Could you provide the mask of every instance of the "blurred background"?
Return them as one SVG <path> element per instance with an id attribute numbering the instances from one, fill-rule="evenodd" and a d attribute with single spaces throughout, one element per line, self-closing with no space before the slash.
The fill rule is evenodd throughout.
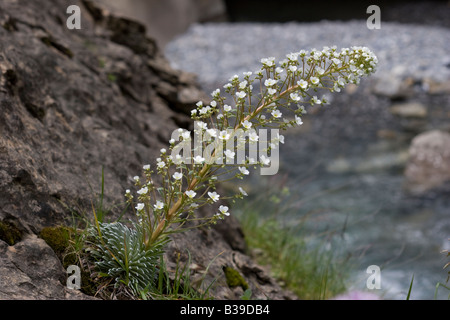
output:
<path id="1" fill-rule="evenodd" d="M 257 70 L 260 58 L 273 56 L 280 60 L 289 52 L 334 45 L 341 47 L 367 45 L 380 59 L 379 69 L 373 77 L 363 80 L 359 87 L 349 86 L 344 92 L 332 95 L 329 107 L 308 108 L 301 129 L 286 132 L 285 144 L 281 146 L 280 173 L 273 177 L 261 177 L 256 172 L 244 185 L 256 207 L 259 203 L 262 215 L 276 214 L 287 225 L 302 224 L 301 236 L 321 234 L 320 245 L 325 252 L 353 261 L 347 286 L 356 290 L 369 291 L 387 299 L 404 299 L 414 276 L 411 299 L 434 299 L 447 299 L 449 291 L 441 287 L 436 291 L 436 283 L 445 283 L 448 270 L 442 270 L 447 260 L 442 252 L 450 247 L 450 1 L 332 1 L 190 0 L 107 0 L 108 4 L 126 16 L 140 21 L 146 25 L 149 36 L 156 39 L 173 67 L 197 74 L 200 85 L 208 93 L 223 86 L 233 74 Z M 381 266 L 381 290 L 366 289 L 367 269 L 371 265 Z M 381 30 L 367 29 L 367 6 L 377 4 L 381 10 Z M 249 209 L 237 203 L 234 210 L 243 214 Z"/>
<path id="2" fill-rule="evenodd" d="M 325 20 L 340 20 L 367 19 L 366 8 L 374 3 L 382 8 L 382 20 L 403 23 L 415 23 L 450 27 L 449 10 L 448 0 L 415 1 L 395 0 L 371 1 L 367 0 L 357 1 L 343 0 L 338 2 L 330 0 L 321 1 L 283 0 L 248 0 L 242 1 L 236 0 L 104 0 L 98 0 L 118 10 L 123 15 L 139 20 L 146 25 L 149 36 L 158 40 L 160 45 L 164 46 L 176 36 L 184 32 L 194 23 L 221 22 L 311 22 Z"/>

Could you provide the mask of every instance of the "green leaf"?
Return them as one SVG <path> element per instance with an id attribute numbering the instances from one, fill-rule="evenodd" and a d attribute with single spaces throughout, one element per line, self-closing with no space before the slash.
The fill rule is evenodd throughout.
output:
<path id="1" fill-rule="evenodd" d="M 413 284 L 414 278 L 414 273 L 412 277 L 412 278 L 408 292 L 406 299 L 407 300 L 411 299 L 410 298 L 410 296 Z"/>

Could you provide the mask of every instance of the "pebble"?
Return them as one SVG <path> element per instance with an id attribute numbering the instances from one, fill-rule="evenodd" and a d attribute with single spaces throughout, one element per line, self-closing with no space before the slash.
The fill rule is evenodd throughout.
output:
<path id="1" fill-rule="evenodd" d="M 173 67 L 197 74 L 199 83 L 206 89 L 221 87 L 234 74 L 242 75 L 242 72 L 258 70 L 260 66 L 260 58 L 275 56 L 278 60 L 284 59 L 286 54 L 301 50 L 320 49 L 324 46 L 348 47 L 353 46 L 368 46 L 379 58 L 379 67 L 374 77 L 380 79 L 388 77 L 399 78 L 427 79 L 439 83 L 447 81 L 450 77 L 450 33 L 448 28 L 433 26 L 382 22 L 381 29 L 368 30 L 366 21 L 354 20 L 352 21 L 325 21 L 310 23 L 291 22 L 287 23 L 217 23 L 195 24 L 185 33 L 175 39 L 167 45 L 165 53 Z"/>

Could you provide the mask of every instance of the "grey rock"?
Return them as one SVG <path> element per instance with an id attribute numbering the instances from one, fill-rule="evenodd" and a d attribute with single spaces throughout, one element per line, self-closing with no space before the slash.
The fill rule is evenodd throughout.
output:
<path id="1" fill-rule="evenodd" d="M 147 34 L 156 40 L 161 47 L 173 38 L 187 29 L 191 23 L 197 22 L 214 21 L 222 21 L 226 19 L 226 10 L 224 0 L 168 0 L 164 1 L 156 0 L 133 0 L 130 6 L 130 2 L 121 0 L 102 0 L 102 3 L 119 12 L 123 15 L 132 19 L 139 21 L 147 27 Z"/>
<path id="2" fill-rule="evenodd" d="M 17 222 L 23 230 L 22 240 L 11 246 L 0 240 L 0 299 L 84 299 L 89 297 L 65 287 L 67 275 L 56 256 L 47 244 L 36 236 L 45 227 L 72 222 L 73 214 L 92 215 L 92 202 L 96 200 L 101 189 L 102 167 L 105 175 L 104 206 L 112 208 L 109 219 L 120 216 L 123 207 L 113 205 L 123 203 L 125 190 L 133 187 L 132 177 L 140 173 L 144 164 L 151 163 L 159 154 L 160 148 L 167 147 L 172 131 L 180 127 L 190 127 L 190 119 L 186 114 L 194 103 L 206 97 L 191 74 L 172 69 L 154 41 L 146 36 L 145 27 L 140 23 L 115 15 L 95 1 L 72 1 L 82 7 L 82 30 L 68 30 L 65 25 L 67 1 L 61 0 L 39 2 L 1 1 L 0 8 L 0 221 L 6 219 Z M 220 228 L 194 231 L 175 236 L 167 253 L 168 263 L 174 263 L 176 247 L 184 253 L 188 247 L 194 263 L 206 266 L 216 256 L 224 252 L 211 269 L 211 278 L 222 276 L 221 265 L 233 263 L 233 254 L 244 248 L 244 240 L 236 219 L 229 219 Z M 211 294 L 220 298 L 233 296 L 231 289 L 225 286 L 218 286 Z M 283 295 L 282 290 L 273 283 L 274 297 Z M 201 214 L 213 214 L 212 210 L 206 209 Z"/>
<path id="3" fill-rule="evenodd" d="M 50 247 L 41 239 L 32 234 L 13 246 L 9 246 L 4 242 L 0 240 L 0 299 L 5 300 L 19 299 L 22 300 L 63 299 L 69 297 L 72 299 L 89 299 L 91 298 L 78 292 L 74 292 L 66 287 L 66 273 L 57 257 Z"/>
<path id="4" fill-rule="evenodd" d="M 419 103 L 408 102 L 406 103 L 393 104 L 390 109 L 390 112 L 395 115 L 402 117 L 409 118 L 425 118 L 427 115 L 427 109 L 423 104 Z"/>
<path id="5" fill-rule="evenodd" d="M 439 130 L 432 130 L 421 134 L 415 137 L 412 142 L 409 151 L 409 157 L 405 172 L 405 189 L 410 193 L 419 195 L 438 187 L 450 180 L 450 134 Z"/>

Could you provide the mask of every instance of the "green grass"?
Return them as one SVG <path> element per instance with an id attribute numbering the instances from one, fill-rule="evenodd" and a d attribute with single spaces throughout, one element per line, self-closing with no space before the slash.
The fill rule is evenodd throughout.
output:
<path id="1" fill-rule="evenodd" d="M 345 281 L 348 275 L 349 267 L 349 260 L 342 255 L 337 248 L 333 250 L 333 246 L 337 247 L 334 235 L 330 233 L 312 234 L 306 230 L 303 225 L 307 217 L 301 218 L 297 223 L 289 222 L 286 216 L 288 209 L 284 205 L 289 194 L 287 188 L 273 188 L 273 190 L 282 190 L 278 193 L 269 192 L 272 194 L 264 193 L 255 199 L 237 203 L 233 208 L 232 212 L 236 215 L 241 224 L 245 237 L 249 253 L 260 264 L 269 266 L 272 274 L 281 285 L 295 293 L 301 299 L 327 299 L 345 291 Z"/>

